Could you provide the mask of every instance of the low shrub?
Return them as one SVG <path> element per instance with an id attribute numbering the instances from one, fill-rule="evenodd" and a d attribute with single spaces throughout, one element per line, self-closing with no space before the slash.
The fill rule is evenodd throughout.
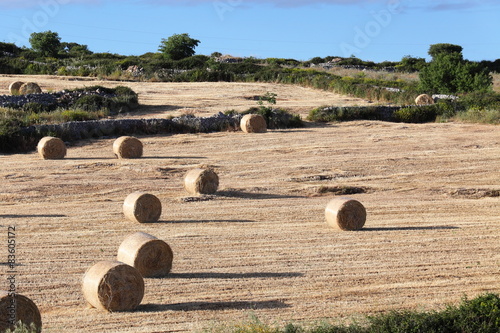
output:
<path id="1" fill-rule="evenodd" d="M 441 311 L 420 312 L 412 311 L 393 311 L 372 316 L 368 316 L 361 324 L 355 323 L 348 326 L 323 323 L 313 328 L 304 328 L 296 324 L 288 324 L 281 328 L 264 323 L 254 316 L 245 322 L 231 326 L 227 324 L 223 327 L 212 331 L 218 332 L 259 333 L 498 333 L 500 329 L 500 299 L 498 295 L 492 294 L 483 294 L 471 300 L 464 298 L 459 306 L 449 306 Z"/>
<path id="2" fill-rule="evenodd" d="M 496 124 L 496 125 L 500 124 L 500 109 L 487 109 L 471 108 L 466 111 L 458 112 L 450 119 L 464 122 L 477 123 Z"/>
<path id="3" fill-rule="evenodd" d="M 345 107 L 323 106 L 318 108 L 311 110 L 307 119 L 311 121 L 324 122 L 334 122 L 360 120 L 390 120 L 393 114 L 399 107 L 376 106 L 358 107 Z"/>
<path id="4" fill-rule="evenodd" d="M 495 333 L 500 331 L 500 299 L 498 295 L 490 294 L 486 294 L 471 300 L 464 298 L 459 306 L 449 306 L 445 310 L 438 312 L 414 312 L 408 311 L 400 312 L 394 311 L 389 313 L 371 317 L 369 319 L 371 328 L 368 332 L 418 333 L 422 332 L 431 333 L 449 332 L 464 333 Z"/>
<path id="5" fill-rule="evenodd" d="M 487 109 L 500 109 L 500 93 L 492 92 L 474 92 L 462 95 L 461 95 L 459 100 L 461 104 L 462 104 L 464 108 Z"/>
<path id="6" fill-rule="evenodd" d="M 425 106 L 411 106 L 403 107 L 393 113 L 393 117 L 394 121 L 398 122 L 413 123 L 418 123 L 433 122 L 436 120 L 438 113 L 438 107 L 435 105 L 429 105 Z"/>
<path id="7" fill-rule="evenodd" d="M 73 107 L 79 109 L 87 111 L 96 111 L 105 108 L 111 108 L 112 103 L 109 99 L 102 96 L 92 94 L 94 95 L 86 95 L 81 97 L 74 103 Z"/>
<path id="8" fill-rule="evenodd" d="M 97 119 L 92 114 L 86 111 L 82 110 L 65 110 L 61 112 L 61 116 L 64 120 L 65 121 L 84 121 Z"/>
<path id="9" fill-rule="evenodd" d="M 269 129 L 278 129 L 295 128 L 299 128 L 304 127 L 304 123 L 299 114 L 292 114 L 287 111 L 283 109 L 275 108 L 263 108 L 253 107 L 249 109 L 240 113 L 233 110 L 224 112 L 227 115 L 235 115 L 258 114 L 264 117 L 265 120 Z"/>
<path id="10" fill-rule="evenodd" d="M 41 331 L 41 328 L 37 328 L 35 324 L 33 323 L 29 326 L 28 326 L 20 321 L 19 321 L 13 329 L 8 329 L 5 331 L 2 332 L 5 333 L 36 333 Z"/>
<path id="11" fill-rule="evenodd" d="M 112 114 L 130 111 L 138 106 L 138 95 L 128 87 L 108 88 L 97 86 L 48 94 L 39 94 L 40 103 L 36 102 L 21 103 L 7 102 L 7 107 L 0 108 L 0 152 L 9 152 L 30 151 L 35 141 L 40 139 L 38 133 L 33 133 L 27 136 L 19 134 L 22 129 L 32 125 L 55 124 L 71 121 L 78 121 L 97 120 Z"/>
<path id="12" fill-rule="evenodd" d="M 37 113 L 46 112 L 50 111 L 54 109 L 54 106 L 40 103 L 35 102 L 31 102 L 23 105 L 22 108 L 25 112 Z"/>

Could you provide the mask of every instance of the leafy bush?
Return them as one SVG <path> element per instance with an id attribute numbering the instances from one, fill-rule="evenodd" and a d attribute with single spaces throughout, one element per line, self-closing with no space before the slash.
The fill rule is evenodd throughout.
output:
<path id="1" fill-rule="evenodd" d="M 469 108 L 473 108 L 484 109 L 488 108 L 493 109 L 500 109 L 500 93 L 490 91 L 488 92 L 474 92 L 460 96 L 460 102 L 464 107 Z"/>
<path id="2" fill-rule="evenodd" d="M 429 92 L 444 94 L 448 94 L 463 93 L 477 91 L 486 91 L 491 90 L 492 84 L 492 78 L 487 68 L 478 63 L 471 62 L 463 59 L 460 46 L 449 44 L 436 44 L 431 46 L 429 53 L 434 59 L 420 71 L 421 90 Z"/>
<path id="3" fill-rule="evenodd" d="M 133 96 L 137 97 L 137 93 L 134 92 L 131 88 L 124 86 L 118 86 L 113 89 L 109 90 L 113 93 L 120 96 Z M 98 87 L 98 89 L 101 89 L 103 87 Z M 107 89 L 109 89 L 108 87 Z"/>
<path id="4" fill-rule="evenodd" d="M 91 120 L 95 119 L 89 112 L 82 110 L 66 110 L 61 112 L 61 115 L 65 121 L 82 121 Z"/>
<path id="5" fill-rule="evenodd" d="M 137 107 L 138 105 L 138 95 L 130 88 L 123 86 L 119 86 L 113 89 L 99 86 L 93 86 L 91 87 L 87 87 L 81 90 L 88 92 L 98 92 L 102 94 L 106 94 L 106 96 L 95 94 L 86 95 L 81 97 L 74 103 L 73 108 L 74 108 L 86 111 L 98 111 L 102 109 L 107 109 L 113 114 L 127 112 Z M 113 97 L 105 97 L 107 96 L 115 96 Z"/>
<path id="6" fill-rule="evenodd" d="M 171 36 L 167 39 L 162 39 L 159 49 L 167 59 L 178 60 L 193 56 L 195 53 L 194 49 L 197 47 L 200 41 L 192 38 L 186 33 L 181 34 L 175 34 Z"/>
<path id="7" fill-rule="evenodd" d="M 393 113 L 399 107 L 372 106 L 364 107 L 346 107 L 324 106 L 311 110 L 308 116 L 308 120 L 313 121 L 326 122 L 350 121 L 355 120 L 390 120 Z"/>
<path id="8" fill-rule="evenodd" d="M 412 106 L 404 107 L 394 112 L 393 117 L 396 122 L 415 123 L 420 123 L 431 122 L 435 121 L 438 114 L 438 107 L 435 105 L 428 105 L 426 106 Z"/>
<path id="9" fill-rule="evenodd" d="M 484 294 L 472 300 L 464 298 L 459 306 L 449 306 L 441 311 L 424 312 L 404 311 L 395 311 L 367 317 L 366 324 L 352 324 L 348 326 L 341 326 L 324 323 L 316 327 L 306 329 L 294 324 L 287 324 L 284 328 L 274 327 L 263 322 L 253 316 L 249 321 L 229 327 L 218 331 L 225 332 L 252 333 L 350 333 L 498 333 L 500 329 L 500 299 L 498 295 L 492 294 Z"/>
<path id="10" fill-rule="evenodd" d="M 9 112 L 4 109 L 0 109 L 0 137 L 4 136 L 8 136 L 13 134 L 18 131 L 20 127 L 23 127 L 27 125 L 27 123 L 24 118 L 23 112 L 18 111 L 13 113 L 19 113 L 17 114 L 8 114 Z"/>
<path id="11" fill-rule="evenodd" d="M 438 120 L 444 121 L 449 120 L 454 120 L 477 123 L 500 124 L 500 94 L 493 92 L 474 92 L 461 95 L 458 100 L 440 100 L 436 105 L 438 108 Z"/>
<path id="12" fill-rule="evenodd" d="M 41 139 L 36 135 L 32 133 L 27 136 L 19 134 L 21 129 L 33 125 L 54 124 L 72 121 L 96 120 L 107 116 L 112 113 L 124 112 L 133 109 L 138 106 L 138 96 L 134 91 L 127 87 L 120 86 L 113 89 L 97 86 L 67 91 L 69 96 L 73 96 L 78 95 L 82 92 L 88 93 L 81 97 L 73 103 L 69 102 L 64 103 L 56 99 L 61 96 L 56 93 L 55 97 L 49 94 L 57 104 L 26 103 L 22 107 L 11 103 L 10 108 L 0 108 L 0 151 L 6 152 L 29 151 L 33 145 L 33 140 Z"/>
<path id="13" fill-rule="evenodd" d="M 396 69 L 401 72 L 417 72 L 423 69 L 423 68 L 426 64 L 426 62 L 424 58 L 413 57 L 409 56 L 405 56 L 397 66 L 396 64 Z"/>
<path id="14" fill-rule="evenodd" d="M 297 128 L 304 127 L 304 123 L 300 116 L 296 114 L 292 114 L 285 110 L 277 108 L 261 108 L 253 107 L 249 109 L 240 113 L 236 111 L 232 110 L 224 112 L 227 115 L 235 115 L 239 114 L 243 115 L 250 114 L 258 114 L 264 117 L 266 121 L 268 128 L 273 129 Z"/>
<path id="15" fill-rule="evenodd" d="M 45 112 L 49 111 L 54 109 L 48 105 L 43 104 L 35 102 L 31 102 L 23 105 L 22 108 L 25 112 L 38 113 Z"/>
<path id="16" fill-rule="evenodd" d="M 41 331 L 41 329 L 37 328 L 35 324 L 33 323 L 29 326 L 28 326 L 20 321 L 16 324 L 16 325 L 14 329 L 6 329 L 8 330 L 1 332 L 4 333 L 36 333 Z"/>
<path id="17" fill-rule="evenodd" d="M 282 109 L 271 107 L 277 103 L 277 94 L 268 92 L 264 95 L 259 97 L 257 104 L 260 106 L 257 108 L 251 108 L 241 114 L 258 114 L 264 117 L 266 121 L 268 128 L 272 129 L 291 128 L 303 127 L 304 125 L 302 120 L 299 115 L 293 115 Z M 263 105 L 267 102 L 268 106 Z"/>
<path id="18" fill-rule="evenodd" d="M 481 109 L 473 108 L 466 111 L 459 112 L 451 118 L 453 119 L 464 122 L 477 123 L 500 124 L 500 109 Z"/>
<path id="19" fill-rule="evenodd" d="M 202 55 L 197 55 L 189 57 L 174 62 L 174 68 L 180 69 L 184 69 L 188 70 L 193 69 L 205 69 L 207 66 L 207 62 L 210 58 L 206 56 Z"/>
<path id="20" fill-rule="evenodd" d="M 108 108 L 109 109 L 112 103 L 109 99 L 102 96 L 93 94 L 94 95 L 87 95 L 83 96 L 77 100 L 74 104 L 74 107 L 85 111 L 96 111 L 104 108 Z"/>
<path id="21" fill-rule="evenodd" d="M 25 66 L 27 65 L 18 58 L 4 58 L 0 57 L 0 73 L 7 74 L 22 74 L 24 71 Z"/>
<path id="22" fill-rule="evenodd" d="M 248 62 L 241 62 L 243 63 L 226 64 L 222 64 L 220 65 L 222 70 L 232 73 L 237 74 L 252 74 L 260 71 L 264 68 L 262 66 L 254 63 Z"/>
<path id="23" fill-rule="evenodd" d="M 500 299 L 497 295 L 487 294 L 478 297 L 472 300 L 463 299 L 461 304 L 457 307 L 451 306 L 440 312 L 419 313 L 415 312 L 392 312 L 370 318 L 371 331 L 382 332 L 404 333 L 437 332 L 478 333 L 494 333 L 499 332 L 500 326 Z"/>

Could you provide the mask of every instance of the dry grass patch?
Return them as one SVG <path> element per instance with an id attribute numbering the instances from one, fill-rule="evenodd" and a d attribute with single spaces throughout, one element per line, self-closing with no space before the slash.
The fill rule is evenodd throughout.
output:
<path id="1" fill-rule="evenodd" d="M 314 192 L 321 195 L 329 194 L 340 195 L 348 195 L 366 193 L 370 190 L 366 187 L 346 186 L 321 186 Z"/>
<path id="2" fill-rule="evenodd" d="M 500 197 L 500 190 L 496 189 L 483 189 L 465 188 L 461 188 L 459 189 L 453 190 L 447 193 L 453 197 L 455 197 L 477 199 L 489 197 Z"/>

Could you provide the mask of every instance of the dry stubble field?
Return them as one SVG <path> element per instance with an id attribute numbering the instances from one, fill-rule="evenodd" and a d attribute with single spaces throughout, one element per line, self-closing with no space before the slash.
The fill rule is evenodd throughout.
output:
<path id="1" fill-rule="evenodd" d="M 309 124 L 303 129 L 274 130 L 264 134 L 249 135 L 237 132 L 140 137 L 145 146 L 145 158 L 134 160 L 116 160 L 112 152 L 113 139 L 79 142 L 69 147 L 67 158 L 60 161 L 43 161 L 35 153 L 0 156 L 0 220 L 5 258 L 7 253 L 7 226 L 15 225 L 17 230 L 18 282 L 19 292 L 33 299 L 41 309 L 45 332 L 154 332 L 195 331 L 216 326 L 223 322 L 239 322 L 253 314 L 270 323 L 293 322 L 315 323 L 327 317 L 342 321 L 392 309 L 435 309 L 486 292 L 500 293 L 500 197 L 489 197 L 487 190 L 500 190 L 500 133 L 498 126 L 451 123 L 422 125 L 359 121 L 339 124 Z M 97 261 L 113 259 L 121 242 L 127 235 L 137 231 L 147 232 L 167 241 L 174 251 L 174 267 L 169 277 L 161 279 L 145 279 L 146 293 L 142 304 L 136 312 L 110 314 L 87 308 L 80 289 L 84 272 Z M 191 84 L 128 83 L 140 89 L 142 103 L 154 106 L 154 117 L 178 111 L 161 108 L 161 103 L 189 108 L 187 98 L 174 105 L 176 88 L 182 91 L 177 96 L 191 95 L 197 113 L 223 111 L 231 99 L 236 103 L 242 95 L 256 95 L 271 91 L 294 99 L 297 112 L 311 106 L 340 103 L 343 98 L 324 104 L 333 94 L 286 86 L 226 84 Z M 367 207 L 368 219 L 363 232 L 341 232 L 325 227 L 324 208 L 333 195 L 319 195 L 320 186 L 363 186 L 368 193 L 352 195 Z M 153 224 L 136 224 L 124 219 L 121 208 L 126 195 L 137 190 L 148 191 L 158 196 L 164 205 L 161 222 Z M 206 201 L 190 201 L 182 187 L 183 173 L 200 165 L 213 166 L 221 179 L 219 194 Z M 54 79 L 46 80 L 61 88 L 87 83 Z M 201 100 L 211 105 L 205 109 Z"/>

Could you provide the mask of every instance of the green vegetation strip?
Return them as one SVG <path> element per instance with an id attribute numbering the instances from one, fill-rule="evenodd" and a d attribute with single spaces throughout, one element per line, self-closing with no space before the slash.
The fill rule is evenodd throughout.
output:
<path id="1" fill-rule="evenodd" d="M 230 333 L 496 333 L 500 332 L 500 297 L 495 294 L 483 294 L 471 300 L 464 298 L 458 306 L 449 306 L 440 311 L 419 312 L 411 311 L 395 311 L 367 317 L 359 323 L 354 323 L 348 326 L 324 323 L 313 327 L 307 328 L 291 323 L 283 327 L 277 327 L 266 324 L 255 317 L 251 318 L 248 322 L 235 324 L 222 324 L 217 327 L 211 328 L 205 332 Z"/>

